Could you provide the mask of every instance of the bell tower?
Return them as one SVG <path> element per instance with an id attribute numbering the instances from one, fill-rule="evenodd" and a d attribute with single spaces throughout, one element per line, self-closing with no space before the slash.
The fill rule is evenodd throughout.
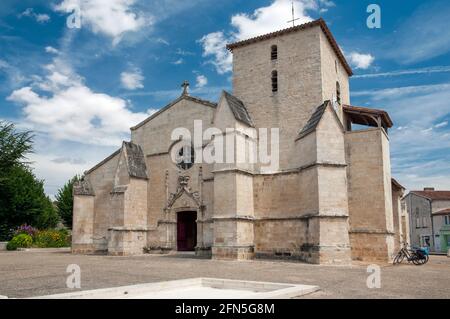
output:
<path id="1" fill-rule="evenodd" d="M 325 22 L 321 19 L 254 38 L 234 43 L 226 47 L 233 52 L 233 94 L 244 102 L 257 128 L 280 128 L 280 170 L 295 168 L 295 164 L 290 161 L 295 140 L 300 130 L 304 127 L 316 108 L 326 100 L 336 101 L 336 112 L 342 121 L 342 105 L 349 104 L 349 78 L 352 72 Z"/>

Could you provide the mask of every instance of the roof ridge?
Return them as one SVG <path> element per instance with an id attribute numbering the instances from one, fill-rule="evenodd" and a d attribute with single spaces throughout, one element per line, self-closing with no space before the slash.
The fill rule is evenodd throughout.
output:
<path id="1" fill-rule="evenodd" d="M 130 128 L 132 131 L 137 129 L 141 127 L 162 113 L 166 110 L 180 101 L 184 99 L 187 99 L 213 108 L 217 107 L 217 103 L 212 102 L 196 97 L 195 97 L 188 95 L 182 95 L 163 107 L 153 114 L 148 117 L 147 118 L 136 125 Z"/>
<path id="2" fill-rule="evenodd" d="M 223 93 L 232 112 L 236 120 L 243 122 L 245 124 L 251 126 L 249 127 L 254 127 L 254 124 L 246 107 L 242 100 L 223 89 Z"/>
<path id="3" fill-rule="evenodd" d="M 120 154 L 122 147 L 121 147 L 98 163 L 94 166 L 88 170 L 84 172 L 83 176 L 84 175 L 88 175 L 106 163 L 117 155 Z"/>
<path id="4" fill-rule="evenodd" d="M 450 190 L 438 190 L 430 191 L 432 190 L 427 191 L 423 190 L 413 190 L 409 193 L 412 194 L 432 200 L 449 200 L 450 202 Z"/>
<path id="5" fill-rule="evenodd" d="M 326 108 L 330 102 L 331 101 L 327 100 L 317 107 L 316 108 L 298 135 L 297 140 L 302 138 L 308 135 L 314 131 L 317 127 L 319 123 L 325 112 Z"/>

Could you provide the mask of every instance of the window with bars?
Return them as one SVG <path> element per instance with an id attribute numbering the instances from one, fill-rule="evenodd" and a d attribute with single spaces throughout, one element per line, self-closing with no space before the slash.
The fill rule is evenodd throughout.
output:
<path id="1" fill-rule="evenodd" d="M 278 92 L 278 73 L 275 69 L 274 71 L 272 71 L 271 79 L 272 81 L 272 92 Z"/>
<path id="2" fill-rule="evenodd" d="M 271 60 L 277 60 L 278 58 L 278 47 L 275 45 L 274 44 L 271 48 Z"/>

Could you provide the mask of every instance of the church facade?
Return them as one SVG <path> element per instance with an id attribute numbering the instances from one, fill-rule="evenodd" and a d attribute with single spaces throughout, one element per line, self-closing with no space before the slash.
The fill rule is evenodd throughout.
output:
<path id="1" fill-rule="evenodd" d="M 106 253 L 120 256 L 147 253 L 169 253 L 179 251 L 195 251 L 197 255 L 220 259 L 284 258 L 322 264 L 347 264 L 354 260 L 387 262 L 401 242 L 407 240 L 399 202 L 404 189 L 391 179 L 388 129 L 394 126 L 388 114 L 381 110 L 351 106 L 349 80 L 352 72 L 325 22 L 320 20 L 228 45 L 233 54 L 233 93 L 224 92 L 217 104 L 188 95 L 186 83 L 180 97 L 131 129 L 131 142 L 124 142 L 119 150 L 85 173 L 83 180 L 74 186 L 73 253 Z M 277 151 L 276 168 L 249 160 L 253 143 L 262 143 L 261 128 L 277 129 L 277 149 L 271 146 L 272 155 Z M 234 147 L 232 157 L 242 157 L 244 161 L 196 162 L 196 155 L 218 146 L 213 142 L 220 136 L 224 140 L 241 139 L 243 147 Z M 203 130 L 213 129 L 217 132 L 195 146 L 172 134 L 181 127 L 195 135 L 195 123 L 201 122 Z M 173 153 L 183 160 L 173 161 Z M 186 153 L 190 153 L 191 161 L 186 160 Z"/>

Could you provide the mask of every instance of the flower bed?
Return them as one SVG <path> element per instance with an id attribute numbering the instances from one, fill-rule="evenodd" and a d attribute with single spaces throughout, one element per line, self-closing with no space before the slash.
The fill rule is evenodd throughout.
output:
<path id="1" fill-rule="evenodd" d="M 54 230 L 38 230 L 32 227 L 27 225 L 23 225 L 18 228 L 14 233 L 14 237 L 8 242 L 7 246 L 7 250 L 16 250 L 19 248 L 55 248 L 70 247 L 70 240 L 68 232 L 66 229 Z"/>

